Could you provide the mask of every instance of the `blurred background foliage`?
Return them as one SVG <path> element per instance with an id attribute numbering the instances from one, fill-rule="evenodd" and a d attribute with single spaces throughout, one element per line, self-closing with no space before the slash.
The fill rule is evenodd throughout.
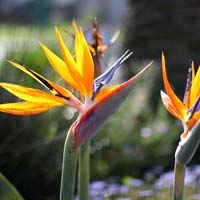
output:
<path id="1" fill-rule="evenodd" d="M 187 70 L 190 60 L 193 59 L 199 64 L 198 34 L 200 17 L 197 13 L 200 5 L 197 1 L 163 1 L 155 0 L 150 3 L 143 1 L 106 1 L 73 0 L 69 1 L 33 1 L 29 0 L 19 1 L 0 1 L 0 80 L 37 88 L 41 86 L 21 71 L 12 67 L 6 60 L 16 61 L 27 66 L 48 78 L 59 83 L 60 79 L 53 71 L 39 46 L 38 41 L 42 42 L 60 55 L 54 31 L 54 25 L 58 25 L 64 37 L 70 39 L 70 46 L 73 40 L 69 33 L 72 31 L 71 22 L 74 17 L 88 35 L 90 28 L 91 17 L 96 16 L 100 24 L 100 28 L 106 43 L 116 29 L 121 29 L 121 36 L 105 57 L 106 66 L 112 63 L 127 48 L 133 50 L 134 54 L 122 69 L 118 79 L 126 79 L 134 74 L 147 64 L 149 60 L 154 59 L 154 64 L 151 70 L 140 80 L 136 83 L 134 91 L 120 108 L 91 141 L 91 180 L 103 180 L 115 177 L 122 181 L 124 177 L 131 177 L 142 178 L 152 182 L 155 177 L 148 177 L 149 172 L 159 168 L 161 173 L 173 168 L 174 152 L 182 130 L 180 124 L 167 113 L 160 100 L 160 91 L 163 87 L 160 70 L 160 58 L 161 50 L 165 51 L 170 81 L 178 94 L 183 95 Z M 62 154 L 64 139 L 69 127 L 76 117 L 71 109 L 56 108 L 42 114 L 33 116 L 16 116 L 0 113 L 0 170 L 18 189 L 26 199 L 58 199 L 62 160 Z M 1 103 L 18 101 L 17 99 L 2 89 L 0 95 Z M 192 164 L 199 162 L 197 155 Z"/>

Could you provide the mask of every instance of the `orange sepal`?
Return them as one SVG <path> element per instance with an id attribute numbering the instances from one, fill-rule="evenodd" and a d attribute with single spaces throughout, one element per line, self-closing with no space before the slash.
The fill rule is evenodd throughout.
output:
<path id="1" fill-rule="evenodd" d="M 73 96 L 71 92 L 62 87 L 55 83 L 51 81 L 50 81 L 41 75 L 32 70 L 27 67 L 21 65 L 17 63 L 11 61 L 7 61 L 10 63 L 14 66 L 21 70 L 27 74 L 29 75 L 36 80 L 50 91 L 52 94 L 57 95 L 59 95 L 57 94 L 64 96 L 62 97 L 68 98 Z"/>
<path id="2" fill-rule="evenodd" d="M 185 119 L 185 115 L 184 110 L 185 110 L 184 106 L 180 100 L 175 94 L 172 89 L 169 83 L 166 70 L 165 59 L 163 52 L 162 55 L 162 73 L 165 89 L 167 94 L 171 100 L 172 104 L 173 104 L 175 109 L 176 109 L 176 113 L 177 113 L 181 120 L 184 120 Z"/>
<path id="3" fill-rule="evenodd" d="M 188 130 L 190 130 L 200 118 L 200 110 L 195 113 L 194 114 L 191 119 L 189 119 L 188 123 L 187 121 Z"/>
<path id="4" fill-rule="evenodd" d="M 200 66 L 197 71 L 196 75 L 193 75 L 192 86 L 191 85 L 190 100 L 190 106 L 192 106 L 199 96 L 200 94 Z M 194 70 L 194 66 L 193 69 L 193 74 L 195 74 Z"/>
<path id="5" fill-rule="evenodd" d="M 82 76 L 84 84 L 86 91 L 86 95 L 91 97 L 93 89 L 94 75 L 94 65 L 92 56 L 85 38 L 83 33 L 81 29 L 80 34 L 80 38 L 82 46 L 82 59 L 81 66 L 79 66 L 82 70 Z"/>
<path id="6" fill-rule="evenodd" d="M 43 104 L 48 103 L 59 103 L 64 105 L 66 104 L 66 100 L 63 98 L 58 97 L 47 93 L 41 90 L 36 89 L 22 86 L 20 85 L 5 83 L 0 83 L 0 86 L 7 90 L 7 91 L 11 93 L 19 98 L 20 98 L 27 101 L 35 102 Z"/>
<path id="7" fill-rule="evenodd" d="M 26 101 L 24 102 L 10 103 L 0 104 L 0 111 L 6 113 L 18 115 L 29 115 L 38 114 L 48 110 L 48 109 L 59 106 L 62 106 L 62 104 L 55 102 L 54 104 L 53 102 L 44 104 L 32 102 Z"/>
<path id="8" fill-rule="evenodd" d="M 56 27 L 56 34 L 61 51 L 62 54 L 68 70 L 71 76 L 72 78 L 73 76 L 74 81 L 78 86 L 78 90 L 81 94 L 85 94 L 85 89 L 82 78 L 78 70 L 77 64 L 74 59 L 68 48 L 65 44 L 60 33 Z"/>
<path id="9" fill-rule="evenodd" d="M 164 105 L 167 109 L 172 115 L 180 120 L 182 120 L 182 118 L 177 111 L 177 110 L 174 106 L 174 105 L 168 95 L 162 91 L 161 92 L 161 98 Z"/>
<path id="10" fill-rule="evenodd" d="M 62 60 L 55 54 L 49 49 L 44 45 L 41 42 L 40 44 L 48 60 L 52 67 L 61 78 L 68 84 L 72 87 L 79 91 L 81 90 L 81 88 L 77 81 L 76 81 L 66 65 L 66 63 Z"/>

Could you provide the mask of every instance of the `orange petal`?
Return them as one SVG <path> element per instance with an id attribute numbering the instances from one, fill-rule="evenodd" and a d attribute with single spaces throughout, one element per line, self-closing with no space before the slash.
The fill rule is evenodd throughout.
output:
<path id="1" fill-rule="evenodd" d="M 82 77 L 83 81 L 86 91 L 87 96 L 91 96 L 92 94 L 93 87 L 94 75 L 94 65 L 91 53 L 89 49 L 89 47 L 86 41 L 82 31 L 80 33 L 80 41 L 81 45 L 80 49 L 82 49 L 82 52 L 79 53 L 82 55 L 79 55 L 81 61 L 82 58 L 82 62 L 81 62 L 78 67 L 82 70 Z M 78 59 L 77 60 L 78 62 Z"/>
<path id="2" fill-rule="evenodd" d="M 180 120 L 182 120 L 182 118 L 179 114 L 174 106 L 174 105 L 168 95 L 162 91 L 161 92 L 161 98 L 164 105 L 167 109 L 172 115 Z"/>
<path id="3" fill-rule="evenodd" d="M 192 82 L 194 80 L 195 76 L 195 70 L 194 63 L 193 61 L 191 67 L 192 65 Z"/>
<path id="4" fill-rule="evenodd" d="M 18 115 L 31 115 L 40 113 L 46 111 L 51 108 L 58 106 L 61 106 L 62 104 L 55 102 L 56 103 L 50 102 L 52 103 L 48 102 L 46 104 L 42 104 L 33 102 L 19 102 L 15 103 L 10 103 L 0 104 L 0 112 L 8 113 Z"/>
<path id="5" fill-rule="evenodd" d="M 77 83 L 79 87 L 79 91 L 80 93 L 84 93 L 84 89 L 85 89 L 81 76 L 78 71 L 77 69 L 77 65 L 71 54 L 69 50 L 65 44 L 61 36 L 61 35 L 57 29 L 56 28 L 56 33 L 57 37 L 61 50 L 62 54 L 69 72 L 73 78 L 76 83 Z"/>
<path id="6" fill-rule="evenodd" d="M 171 87 L 168 80 L 166 71 L 165 60 L 164 54 L 162 52 L 162 74 L 165 88 L 166 92 L 171 100 L 171 102 L 174 106 L 175 110 L 176 108 L 176 112 L 181 118 L 181 120 L 184 120 L 185 116 L 184 110 L 185 110 L 184 106 L 183 104 L 177 96 L 176 96 Z"/>
<path id="7" fill-rule="evenodd" d="M 59 103 L 65 105 L 66 105 L 66 100 L 63 98 L 62 98 L 52 95 L 49 94 L 40 90 L 26 87 L 14 84 L 4 83 L 0 83 L 0 86 L 7 90 L 9 92 L 21 99 L 28 101 L 44 104 L 53 103 Z"/>
<path id="8" fill-rule="evenodd" d="M 82 76 L 82 67 L 83 55 L 82 51 L 83 53 L 83 47 L 81 46 L 83 46 L 82 42 L 80 38 L 80 34 L 78 30 L 78 27 L 75 25 L 74 24 L 75 30 L 75 57 L 77 65 L 76 68 L 81 76 Z"/>
<path id="9" fill-rule="evenodd" d="M 15 63 L 11 61 L 8 62 L 10 63 L 14 66 L 21 70 L 32 77 L 40 83 L 49 90 L 52 94 L 57 95 L 62 95 L 62 96 L 67 98 L 72 96 L 71 92 L 62 87 L 55 83 L 51 81 L 50 81 L 34 71 L 26 67 L 19 64 Z"/>
<path id="10" fill-rule="evenodd" d="M 191 88 L 190 99 L 190 106 L 192 106 L 199 96 L 200 94 L 200 67 L 199 67 L 195 77 L 193 79 Z M 194 69 L 193 70 L 194 72 Z"/>
<path id="11" fill-rule="evenodd" d="M 190 130 L 196 123 L 196 122 L 200 120 L 200 111 L 199 111 L 197 112 L 196 112 L 188 122 L 188 130 Z"/>
<path id="12" fill-rule="evenodd" d="M 67 65 L 66 67 L 66 63 L 62 60 L 49 49 L 44 45 L 42 44 L 40 44 L 49 62 L 53 68 L 64 81 L 74 88 L 79 91 L 81 90 L 81 88 L 77 81 L 74 78 L 69 71 Z"/>
<path id="13" fill-rule="evenodd" d="M 117 88 L 120 88 L 120 84 L 112 87 L 111 87 L 100 90 L 95 97 L 95 101 L 99 102 L 100 101 L 110 94 L 115 91 L 117 91 Z"/>

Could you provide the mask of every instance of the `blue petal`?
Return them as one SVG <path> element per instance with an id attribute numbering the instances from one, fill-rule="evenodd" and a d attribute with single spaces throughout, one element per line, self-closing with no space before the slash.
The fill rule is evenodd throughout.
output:
<path id="1" fill-rule="evenodd" d="M 193 118 L 191 117 L 195 114 L 194 113 L 200 110 L 200 95 L 198 98 L 192 107 L 192 109 L 191 107 L 189 111 L 190 113 L 190 118 Z"/>
<path id="2" fill-rule="evenodd" d="M 93 93 L 92 98 L 93 100 L 95 96 L 98 92 L 103 86 L 111 81 L 114 75 L 116 70 L 122 65 L 124 61 L 130 57 L 130 56 L 134 53 L 128 50 L 111 66 L 107 71 L 106 71 L 95 79 L 94 81 L 93 88 Z"/>

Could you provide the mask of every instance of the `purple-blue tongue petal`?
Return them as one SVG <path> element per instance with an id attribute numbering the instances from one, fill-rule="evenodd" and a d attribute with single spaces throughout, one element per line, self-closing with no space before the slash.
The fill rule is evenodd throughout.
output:
<path id="1" fill-rule="evenodd" d="M 141 77 L 146 70 L 151 66 L 152 62 L 151 62 L 140 72 L 136 75 L 127 81 L 123 83 L 99 102 L 92 107 L 85 113 L 79 116 L 79 117 L 75 123 L 73 124 L 73 128 L 75 136 L 76 146 L 78 146 L 84 143 L 93 136 L 96 132 L 106 121 L 119 107 L 125 100 L 128 95 L 131 91 L 136 80 Z"/>
<path id="2" fill-rule="evenodd" d="M 200 95 L 198 98 L 190 110 L 189 109 L 190 115 L 190 119 L 194 114 L 194 113 L 200 110 Z"/>
<path id="3" fill-rule="evenodd" d="M 95 96 L 98 92 L 103 86 L 111 81 L 113 77 L 115 72 L 123 63 L 127 58 L 131 56 L 133 52 L 132 52 L 128 50 L 111 66 L 111 67 L 101 75 L 99 76 L 94 80 L 93 91 L 92 99 L 94 99 Z"/>

